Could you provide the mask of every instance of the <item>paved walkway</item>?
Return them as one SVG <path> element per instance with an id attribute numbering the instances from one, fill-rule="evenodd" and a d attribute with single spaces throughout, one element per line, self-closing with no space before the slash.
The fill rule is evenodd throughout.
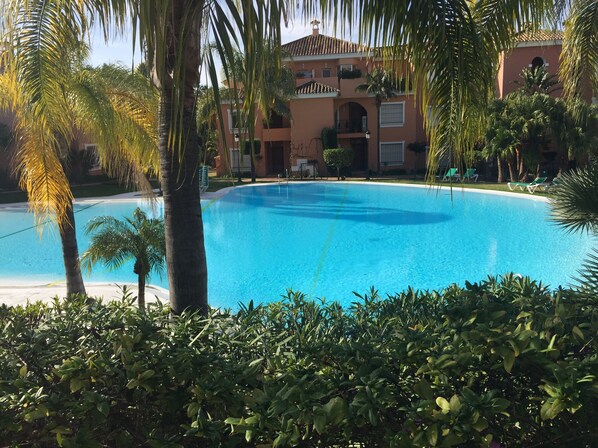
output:
<path id="1" fill-rule="evenodd" d="M 28 302 L 32 302 L 41 301 L 45 303 L 51 302 L 53 298 L 57 296 L 63 299 L 66 295 L 66 286 L 65 282 L 60 282 L 44 284 L 28 284 L 24 282 L 2 280 L 0 286 L 0 304 L 5 304 L 11 306 L 24 305 Z M 101 298 L 105 300 L 120 300 L 122 297 L 122 289 L 125 285 L 133 296 L 137 297 L 137 288 L 136 284 L 95 283 L 86 283 L 86 291 L 89 296 Z M 146 302 L 157 300 L 168 301 L 168 291 L 163 288 L 151 285 L 146 287 Z"/>

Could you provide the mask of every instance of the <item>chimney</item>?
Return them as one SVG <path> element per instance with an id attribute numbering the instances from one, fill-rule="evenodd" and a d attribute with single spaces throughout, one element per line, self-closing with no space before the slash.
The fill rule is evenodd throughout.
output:
<path id="1" fill-rule="evenodd" d="M 309 23 L 312 25 L 312 35 L 314 36 L 318 36 L 319 34 L 319 28 L 320 20 L 319 22 L 316 18 Z"/>

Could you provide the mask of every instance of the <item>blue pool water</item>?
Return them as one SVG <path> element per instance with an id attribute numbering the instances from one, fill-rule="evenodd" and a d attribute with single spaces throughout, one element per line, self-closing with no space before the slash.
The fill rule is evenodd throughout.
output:
<path id="1" fill-rule="evenodd" d="M 210 299 L 213 306 L 235 306 L 240 301 L 256 300 L 261 302 L 275 300 L 289 288 L 303 291 L 313 298 L 324 297 L 347 304 L 354 299 L 352 291 L 366 293 L 373 284 L 382 294 L 403 291 L 408 285 L 424 289 L 438 289 L 455 282 L 478 281 L 492 275 L 514 272 L 540 279 L 554 287 L 569 283 L 594 243 L 589 236 L 567 234 L 548 220 L 549 204 L 519 198 L 453 190 L 452 200 L 449 192 L 420 188 L 374 184 L 318 183 L 292 183 L 238 188 L 216 201 L 203 203 Z M 33 225 L 33 216 L 20 210 L 0 210 L 0 283 L 10 278 L 44 282 L 64 279 L 59 238 L 52 225 L 47 225 L 41 241 L 34 229 L 18 232 Z M 160 205 L 154 210 L 144 201 L 110 202 L 88 201 L 77 207 L 76 219 L 81 253 L 88 246 L 88 239 L 83 233 L 84 224 L 95 216 L 110 214 L 117 217 L 130 216 L 135 207 L 140 206 L 159 216 Z M 109 272 L 98 265 L 89 278 L 94 281 L 137 281 L 130 265 L 117 272 Z M 150 282 L 166 286 L 166 275 L 161 279 L 154 275 Z"/>

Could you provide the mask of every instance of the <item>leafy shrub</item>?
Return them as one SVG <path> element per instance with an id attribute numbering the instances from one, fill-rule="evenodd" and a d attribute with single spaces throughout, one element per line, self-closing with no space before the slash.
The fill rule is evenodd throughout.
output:
<path id="1" fill-rule="evenodd" d="M 321 137 L 323 149 L 334 148 L 338 146 L 337 134 L 337 130 L 332 127 L 327 127 L 322 129 L 321 133 Z"/>
<path id="2" fill-rule="evenodd" d="M 344 167 L 352 166 L 351 165 L 353 161 L 353 148 L 330 148 L 324 150 L 323 155 L 326 165 L 330 166 L 336 169 L 337 173 L 337 179 L 340 179 L 340 170 Z"/>
<path id="3" fill-rule="evenodd" d="M 0 440 L 4 446 L 86 446 L 214 447 L 269 446 L 333 447 L 524 446 L 596 446 L 595 418 L 598 413 L 598 340 L 598 309 L 595 295 L 582 291 L 559 289 L 553 293 L 534 281 L 509 276 L 436 292 L 418 292 L 411 289 L 383 300 L 374 291 L 358 298 L 347 311 L 336 303 L 307 301 L 303 295 L 289 292 L 287 299 L 263 306 L 245 305 L 237 313 L 215 312 L 208 319 L 195 315 L 172 316 L 160 305 L 150 305 L 145 314 L 130 306 L 131 299 L 106 304 L 79 299 L 54 302 L 52 307 L 36 304 L 21 308 L 0 307 Z"/>

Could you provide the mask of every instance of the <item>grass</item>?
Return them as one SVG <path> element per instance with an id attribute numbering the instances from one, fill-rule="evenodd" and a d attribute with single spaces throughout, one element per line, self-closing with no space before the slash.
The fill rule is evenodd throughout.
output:
<path id="1" fill-rule="evenodd" d="M 115 181 L 105 181 L 103 182 L 99 182 L 81 185 L 70 186 L 75 198 L 103 197 L 117 195 L 137 190 L 133 187 L 122 186 Z M 8 191 L 4 192 L 0 191 L 0 204 L 27 202 L 27 194 L 22 191 Z"/>

